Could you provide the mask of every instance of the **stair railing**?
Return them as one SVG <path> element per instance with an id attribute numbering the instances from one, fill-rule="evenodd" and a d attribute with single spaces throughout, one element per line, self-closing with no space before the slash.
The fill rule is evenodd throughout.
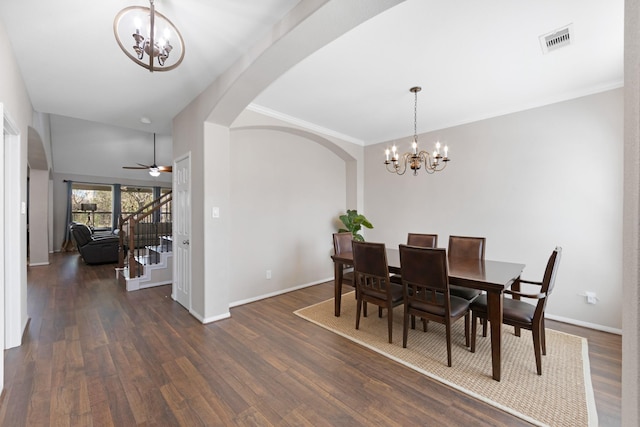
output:
<path id="1" fill-rule="evenodd" d="M 119 221 L 119 252 L 118 269 L 128 268 L 128 278 L 135 278 L 144 274 L 144 265 L 155 264 L 159 262 L 158 252 L 168 251 L 171 243 L 171 229 L 172 223 L 171 212 L 172 192 L 169 191 L 157 199 L 152 201 L 135 212 L 124 217 L 120 214 Z"/>

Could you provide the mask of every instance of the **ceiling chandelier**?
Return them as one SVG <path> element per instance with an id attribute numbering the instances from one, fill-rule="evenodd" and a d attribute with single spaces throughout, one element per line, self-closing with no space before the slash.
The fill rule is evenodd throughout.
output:
<path id="1" fill-rule="evenodd" d="M 127 56 L 139 65 L 151 71 L 166 71 L 176 68 L 182 61 L 184 57 L 184 44 L 181 34 L 169 19 L 155 11 L 154 0 L 149 0 L 150 7 L 131 6 L 122 10 L 117 14 L 113 24 L 114 34 L 119 46 Z"/>
<path id="2" fill-rule="evenodd" d="M 441 153 L 441 145 L 438 141 L 435 146 L 435 150 L 431 154 L 423 150 L 418 152 L 417 119 L 417 93 L 421 91 L 421 87 L 411 87 L 410 92 L 414 93 L 415 97 L 414 106 L 414 133 L 412 145 L 412 152 L 403 153 L 400 157 L 395 144 L 389 151 L 388 147 L 385 151 L 386 157 L 385 163 L 387 171 L 401 175 L 405 173 L 408 167 L 412 170 L 415 176 L 423 165 L 426 172 L 430 174 L 443 170 L 450 160 L 448 156 L 448 146 L 443 146 L 443 153 Z"/>

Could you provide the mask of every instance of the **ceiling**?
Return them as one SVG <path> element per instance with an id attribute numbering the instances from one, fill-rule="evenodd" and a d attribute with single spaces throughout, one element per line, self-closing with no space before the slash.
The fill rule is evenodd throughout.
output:
<path id="1" fill-rule="evenodd" d="M 466 1 L 407 0 L 357 27 L 296 65 L 258 96 L 249 108 L 343 137 L 356 143 L 369 144 L 405 137 L 413 133 L 413 94 L 408 91 L 413 85 L 423 87 L 418 96 L 418 133 L 431 131 L 623 86 L 623 53 L 624 1 L 578 0 L 502 0 Z M 35 111 L 159 133 L 170 133 L 171 119 L 253 45 L 300 1 L 294 0 L 155 0 L 156 10 L 169 18 L 180 30 L 185 41 L 185 60 L 176 70 L 152 73 L 129 60 L 115 42 L 112 28 L 114 16 L 123 8 L 132 5 L 149 6 L 143 0 L 113 0 L 88 4 L 77 0 L 7 0 L 0 2 L 0 17 L 4 22 Z M 539 37 L 572 23 L 571 45 L 543 54 Z M 141 116 L 151 118 L 152 124 L 140 123 Z"/>

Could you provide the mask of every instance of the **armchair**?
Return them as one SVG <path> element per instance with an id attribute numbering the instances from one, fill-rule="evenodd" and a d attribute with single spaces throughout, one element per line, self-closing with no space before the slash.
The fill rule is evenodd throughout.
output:
<path id="1" fill-rule="evenodd" d="M 543 278 L 541 282 L 520 279 L 520 283 L 532 284 L 540 291 L 536 293 L 525 293 L 513 290 L 505 290 L 505 294 L 510 294 L 513 298 L 503 298 L 503 323 L 516 327 L 516 335 L 519 336 L 519 327 L 532 331 L 533 342 L 537 374 L 542 376 L 542 368 L 541 355 L 546 355 L 545 318 L 545 311 L 547 300 L 553 290 L 559 262 L 561 257 L 562 248 L 558 246 L 553 251 L 548 261 Z M 487 297 L 483 295 L 472 302 L 470 307 L 472 311 L 471 352 L 475 352 L 477 318 L 483 319 L 483 336 L 486 336 L 487 308 Z M 520 300 L 519 297 L 530 298 L 536 300 L 536 305 Z"/>
<path id="2" fill-rule="evenodd" d="M 87 225 L 78 223 L 71 223 L 69 226 L 78 251 L 87 264 L 91 264 L 114 263 L 118 262 L 119 238 L 115 235 L 95 235 Z"/>

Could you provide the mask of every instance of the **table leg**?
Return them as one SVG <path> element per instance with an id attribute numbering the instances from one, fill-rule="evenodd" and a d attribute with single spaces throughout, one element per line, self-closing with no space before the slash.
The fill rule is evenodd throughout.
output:
<path id="1" fill-rule="evenodd" d="M 495 291 L 493 292 L 487 292 L 487 303 L 488 319 L 490 323 L 492 361 L 493 379 L 500 382 L 501 374 L 501 337 L 503 314 L 503 308 L 502 293 Z"/>
<path id="2" fill-rule="evenodd" d="M 520 285 L 520 278 L 518 277 L 514 282 L 511 287 L 511 289 L 518 292 L 521 290 Z M 520 337 L 521 335 L 521 328 L 519 327 L 514 327 L 514 332 L 516 336 Z M 516 300 L 520 300 L 520 296 L 518 295 L 511 295 L 512 298 Z"/>
<path id="3" fill-rule="evenodd" d="M 334 293 L 335 315 L 336 317 L 340 317 L 341 307 L 342 283 L 343 279 L 343 267 L 342 263 L 334 262 L 334 281 L 335 279 L 334 288 Z"/>

